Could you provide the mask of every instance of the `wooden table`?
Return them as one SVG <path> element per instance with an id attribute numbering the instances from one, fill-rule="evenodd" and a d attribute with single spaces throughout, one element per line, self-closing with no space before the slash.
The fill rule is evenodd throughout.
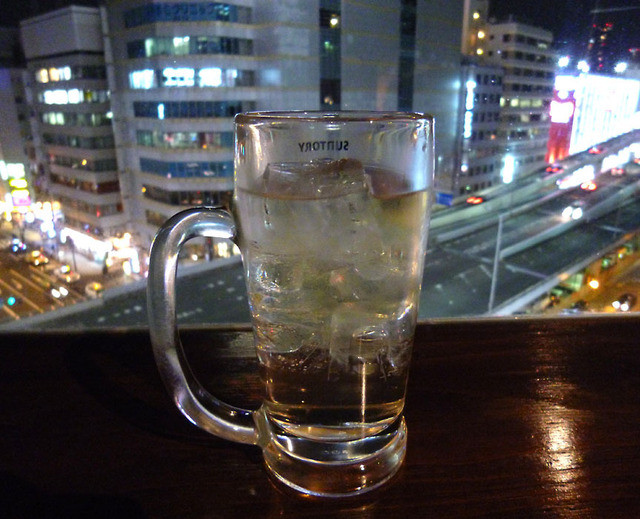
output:
<path id="1" fill-rule="evenodd" d="M 174 407 L 158 378 L 146 330 L 36 334 L 0 333 L 0 512 L 3 517 L 178 517 L 182 518 L 271 517 L 355 517 L 359 518 L 470 517 L 640 517 L 640 322 L 638 317 L 598 318 L 516 319 L 424 323 L 418 328 L 405 414 L 409 430 L 408 454 L 401 472 L 386 487 L 357 499 L 327 500 L 301 498 L 281 489 L 266 475 L 258 448 L 229 443 L 203 433 L 185 420 Z M 256 406 L 261 395 L 248 329 L 212 328 L 182 330 L 190 359 L 199 365 L 198 376 L 216 395 L 235 405 Z"/>

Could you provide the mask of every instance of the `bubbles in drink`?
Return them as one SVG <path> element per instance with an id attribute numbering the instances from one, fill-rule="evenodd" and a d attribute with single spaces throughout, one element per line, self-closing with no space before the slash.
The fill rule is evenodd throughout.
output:
<path id="1" fill-rule="evenodd" d="M 426 238 L 427 191 L 412 192 L 400 177 L 379 169 L 366 167 L 352 158 L 338 161 L 314 161 L 303 164 L 289 163 L 269 165 L 261 180 L 262 192 L 236 191 L 236 200 L 238 218 L 258 352 L 267 392 L 266 408 L 272 419 L 300 434 L 315 437 L 342 437 L 362 434 L 363 428 L 374 428 L 393 420 L 402 410 L 423 260 L 423 242 Z"/>

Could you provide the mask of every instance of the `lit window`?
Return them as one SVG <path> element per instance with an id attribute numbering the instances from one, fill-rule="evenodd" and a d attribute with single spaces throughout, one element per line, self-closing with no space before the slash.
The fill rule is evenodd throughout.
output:
<path id="1" fill-rule="evenodd" d="M 153 69 L 145 69 L 141 70 L 134 71 L 130 73 L 130 84 L 131 88 L 138 89 L 149 89 L 155 87 L 155 75 Z"/>
<path id="2" fill-rule="evenodd" d="M 68 104 L 68 95 L 66 90 L 60 89 L 58 90 L 48 90 L 43 92 L 43 99 L 45 104 Z"/>
<path id="3" fill-rule="evenodd" d="M 163 69 L 162 74 L 164 86 L 194 86 L 194 80 L 195 72 L 193 68 L 176 68 L 168 67 Z"/>
<path id="4" fill-rule="evenodd" d="M 82 97 L 82 91 L 78 89 L 72 89 L 67 92 L 68 103 L 73 104 L 77 104 L 82 102 L 83 101 Z"/>
<path id="5" fill-rule="evenodd" d="M 43 69 L 38 70 L 36 74 L 36 80 L 41 83 L 45 83 L 49 82 L 49 75 L 47 69 L 43 68 Z"/>
<path id="6" fill-rule="evenodd" d="M 209 68 L 204 68 L 200 70 L 198 74 L 199 80 L 199 86 L 204 87 L 218 87 L 222 85 L 222 69 L 215 67 Z"/>

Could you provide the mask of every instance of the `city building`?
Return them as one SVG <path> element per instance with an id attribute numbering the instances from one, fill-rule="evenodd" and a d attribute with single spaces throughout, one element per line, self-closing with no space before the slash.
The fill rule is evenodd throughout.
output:
<path id="1" fill-rule="evenodd" d="M 51 203 L 51 207 L 62 209 L 60 213 L 48 211 L 50 237 L 56 232 L 55 239 L 84 254 L 108 265 L 110 255 L 114 250 L 114 240 L 120 240 L 128 234 L 129 219 L 122 202 L 111 117 L 110 95 L 106 75 L 101 15 L 98 8 L 71 6 L 22 21 L 20 25 L 22 44 L 27 62 L 29 103 L 32 110 L 33 148 L 31 169 L 38 201 Z"/>
<path id="2" fill-rule="evenodd" d="M 566 156 L 588 150 L 597 144 L 631 131 L 640 127 L 640 80 L 600 74 L 580 74 L 578 75 L 557 75 L 555 82 L 554 98 L 551 105 L 551 131 L 548 146 L 548 162 L 561 159 Z M 611 161 L 604 160 L 604 169 L 610 169 Z M 621 160 L 616 162 L 623 163 L 627 161 Z"/>
<path id="3" fill-rule="evenodd" d="M 33 196 L 48 209 L 39 215 L 46 235 L 106 265 L 125 243 L 145 255 L 159 226 L 179 210 L 198 205 L 229 206 L 233 184 L 233 118 L 236 113 L 254 110 L 407 110 L 429 112 L 436 117 L 436 183 L 449 193 L 457 185 L 459 172 L 460 44 L 464 0 L 435 5 L 417 0 L 354 2 L 343 0 L 252 1 L 215 2 L 201 1 L 168 2 L 111 0 L 102 8 L 71 6 L 23 20 L 19 28 L 27 63 L 25 100 L 31 111 L 31 139 L 26 143 Z M 229 241 L 194 240 L 194 248 L 207 257 L 233 254 Z"/>
<path id="4" fill-rule="evenodd" d="M 547 30 L 511 21 L 501 23 L 492 23 L 488 25 L 488 40 L 483 54 L 487 63 L 504 68 L 502 99 L 500 99 L 500 121 L 497 140 L 505 142 L 502 177 L 524 176 L 544 165 L 550 126 L 549 110 L 552 97 L 557 59 L 552 48 L 552 34 Z"/>
<path id="5" fill-rule="evenodd" d="M 465 0 L 464 4 L 464 8 L 462 32 L 462 54 L 466 56 L 482 56 L 484 52 L 485 46 L 487 39 L 487 30 L 489 7 L 489 0 Z"/>
<path id="6" fill-rule="evenodd" d="M 505 147 L 503 140 L 499 138 L 499 129 L 504 70 L 503 66 L 488 64 L 485 55 L 488 39 L 488 20 L 489 0 L 465 0 L 464 7 L 462 42 L 462 51 L 463 57 L 461 73 L 462 81 L 458 134 L 460 152 L 459 156 L 458 173 L 453 186 L 452 196 L 470 195 L 501 182 L 502 161 Z"/>
<path id="7" fill-rule="evenodd" d="M 461 151 L 460 170 L 453 192 L 456 196 L 468 195 L 503 182 L 510 182 L 512 178 L 502 177 L 503 169 L 502 164 L 505 146 L 504 140 L 498 137 L 501 118 L 501 101 L 503 89 L 503 77 L 504 71 L 503 67 L 482 65 L 472 58 L 462 66 L 463 86 L 461 106 L 463 106 L 464 114 L 461 118 L 461 126 L 458 131 L 461 141 Z"/>
<path id="8" fill-rule="evenodd" d="M 2 129 L 0 133 L 0 217 L 6 221 L 19 220 L 21 225 L 30 206 L 33 195 L 30 185 L 26 145 L 30 141 L 29 110 L 26 100 L 23 71 L 19 49 L 19 31 L 14 28 L 0 28 L 0 118 Z"/>
<path id="9" fill-rule="evenodd" d="M 463 0 L 437 5 L 411 0 L 355 2 L 336 0 L 258 1 L 161 3 L 141 0 L 132 2 L 108 1 L 105 15 L 106 54 L 116 144 L 124 206 L 131 218 L 134 240 L 144 247 L 149 245 L 159 225 L 182 208 L 202 204 L 228 205 L 233 184 L 233 115 L 250 110 L 308 110 L 327 109 L 412 110 L 433 113 L 437 121 L 436 151 L 438 178 L 451 190 L 456 154 L 458 121 L 460 48 Z M 228 243 L 222 240 L 203 247 L 203 252 L 221 256 L 231 253 Z"/>
<path id="10" fill-rule="evenodd" d="M 401 5 L 412 3 L 417 6 L 414 57 L 413 103 L 410 109 L 434 114 L 435 120 L 435 132 L 436 140 L 435 149 L 436 189 L 440 191 L 452 192 L 459 169 L 459 134 L 460 92 L 462 88 L 460 73 L 461 60 L 460 47 L 463 13 L 463 0 L 456 0 L 445 2 L 412 1 L 402 0 Z M 399 104 L 398 109 L 406 109 Z"/>

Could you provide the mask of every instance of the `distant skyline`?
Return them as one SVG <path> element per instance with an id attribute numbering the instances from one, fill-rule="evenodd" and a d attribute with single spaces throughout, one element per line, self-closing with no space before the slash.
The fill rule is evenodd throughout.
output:
<path id="1" fill-rule="evenodd" d="M 518 21 L 546 29 L 553 33 L 556 48 L 575 54 L 585 53 L 591 25 L 594 19 L 591 10 L 598 9 L 621 8 L 626 10 L 613 12 L 611 16 L 615 23 L 625 26 L 624 37 L 626 47 L 640 47 L 640 9 L 640 0 L 489 0 L 489 15 L 500 21 L 511 15 Z M 21 20 L 70 5 L 99 6 L 104 0 L 0 0 L 0 10 L 2 14 L 0 25 L 18 27 Z"/>
<path id="2" fill-rule="evenodd" d="M 640 47 L 640 32 L 637 28 L 640 24 L 640 0 L 535 0 L 490 0 L 489 15 L 500 21 L 513 13 L 517 21 L 546 29 L 552 32 L 554 37 L 554 46 L 574 54 L 585 54 L 592 24 L 605 16 L 618 26 L 625 38 L 624 47 Z M 594 17 L 593 10 L 610 10 L 606 15 L 601 13 Z"/>

